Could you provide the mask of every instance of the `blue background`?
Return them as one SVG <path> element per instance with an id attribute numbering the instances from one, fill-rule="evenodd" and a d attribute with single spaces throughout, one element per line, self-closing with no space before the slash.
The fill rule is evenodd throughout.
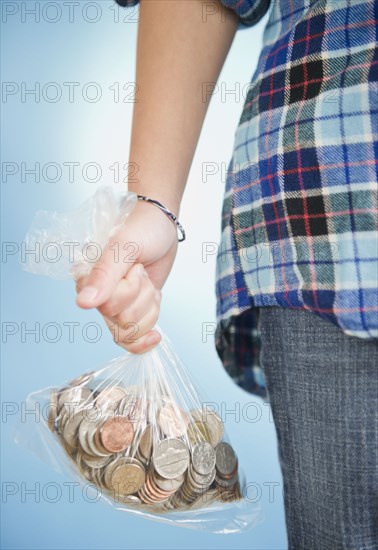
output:
<path id="1" fill-rule="evenodd" d="M 3 255 L 2 304 L 2 530 L 2 548 L 12 549 L 163 548 L 229 548 L 282 549 L 286 547 L 281 478 L 278 461 L 275 432 L 269 409 L 262 401 L 247 394 L 235 386 L 224 371 L 215 351 L 212 336 L 203 338 L 204 326 L 213 327 L 215 319 L 215 296 L 214 289 L 215 255 L 203 258 L 204 243 L 218 243 L 220 236 L 220 216 L 226 169 L 232 153 L 233 137 L 243 104 L 243 86 L 247 87 L 257 62 L 264 22 L 256 27 L 238 32 L 222 73 L 208 113 L 191 171 L 180 217 L 188 235 L 187 241 L 181 245 L 175 266 L 163 292 L 162 312 L 159 323 L 174 343 L 178 353 L 210 398 L 229 411 L 254 401 L 262 415 L 255 423 L 240 419 L 231 413 L 227 414 L 227 428 L 247 477 L 259 487 L 265 521 L 251 531 L 236 535 L 213 535 L 160 524 L 118 512 L 105 504 L 90 502 L 77 488 L 72 503 L 64 483 L 70 479 L 53 471 L 26 449 L 14 443 L 13 428 L 20 421 L 22 403 L 29 392 L 53 385 L 58 385 L 84 371 L 99 367 L 120 353 L 96 311 L 81 311 L 75 305 L 73 283 L 34 276 L 22 270 L 20 254 Z M 122 185 L 127 172 L 121 167 L 127 162 L 133 102 L 126 102 L 134 80 L 137 21 L 137 10 L 120 11 L 111 1 L 70 3 L 73 14 L 60 2 L 22 2 L 2 2 L 2 79 L 14 93 L 2 98 L 2 247 L 19 248 L 36 211 L 40 209 L 65 211 L 77 206 L 101 185 Z M 40 181 L 23 171 L 39 162 Z M 50 483 L 59 485 L 63 494 L 55 501 L 54 491 L 44 492 Z M 72 342 L 64 323 L 79 322 Z M 54 343 L 54 329 L 45 330 L 47 323 L 54 323 L 61 331 L 61 337 Z M 116 182 L 111 168 L 116 161 L 120 164 L 121 182 Z M 40 94 L 23 96 L 22 91 L 33 87 L 40 82 Z M 64 164 L 78 162 L 72 182 Z M 70 100 L 65 82 L 75 82 L 74 95 Z M 82 170 L 90 162 L 102 168 L 97 178 L 95 169 Z M 113 91 L 119 85 L 121 99 L 116 102 Z M 102 90 L 98 101 L 92 101 L 94 90 Z M 39 323 L 36 335 L 24 334 Z M 61 91 L 62 97 L 53 102 L 55 90 Z M 17 172 L 13 175 L 6 175 L 11 165 Z M 25 490 L 36 489 L 36 494 L 25 494 Z M 27 14 L 25 10 L 35 9 L 37 14 Z M 215 173 L 204 178 L 206 169 Z M 86 332 L 89 321 L 96 324 Z M 13 407 L 14 414 L 4 414 Z M 11 326 L 16 334 L 8 334 Z M 15 495 L 7 494 L 12 487 Z"/>

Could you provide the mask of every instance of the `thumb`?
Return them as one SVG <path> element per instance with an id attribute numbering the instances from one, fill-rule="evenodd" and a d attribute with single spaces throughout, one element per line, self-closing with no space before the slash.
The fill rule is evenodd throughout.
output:
<path id="1" fill-rule="evenodd" d="M 81 290 L 77 296 L 76 301 L 78 306 L 85 309 L 96 308 L 100 306 L 108 300 L 119 282 L 135 264 L 137 260 L 127 261 L 121 254 L 117 254 L 117 247 L 118 243 L 111 241 L 104 251 L 100 260 L 95 264 L 85 282 L 85 286 Z"/>

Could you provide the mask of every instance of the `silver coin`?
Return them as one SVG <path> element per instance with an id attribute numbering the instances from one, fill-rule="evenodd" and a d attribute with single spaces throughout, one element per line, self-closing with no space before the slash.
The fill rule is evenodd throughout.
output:
<path id="1" fill-rule="evenodd" d="M 214 447 L 221 441 L 224 434 L 224 426 L 222 421 L 220 417 L 214 412 L 209 410 L 204 407 L 203 409 L 193 410 L 191 412 L 192 418 L 196 421 L 202 422 L 206 426 L 209 436 L 211 445 Z"/>
<path id="2" fill-rule="evenodd" d="M 143 432 L 139 442 L 139 448 L 138 446 L 139 453 L 148 461 L 151 457 L 152 451 L 153 437 L 153 433 L 152 426 L 150 423 L 145 429 Z"/>
<path id="3" fill-rule="evenodd" d="M 123 495 L 118 497 L 118 502 L 119 500 L 124 504 L 126 504 L 134 506 L 138 506 L 142 504 L 140 499 L 135 495 Z"/>
<path id="4" fill-rule="evenodd" d="M 141 398 L 133 396 L 129 396 L 120 403 L 119 408 L 120 413 L 128 417 L 130 421 L 135 427 L 139 425 L 141 421 L 147 417 L 146 404 Z"/>
<path id="5" fill-rule="evenodd" d="M 216 457 L 215 452 L 212 446 L 207 442 L 200 442 L 195 445 L 192 450 L 192 463 L 194 468 L 198 473 L 202 475 L 206 475 L 211 473 L 215 466 L 216 461 Z"/>
<path id="6" fill-rule="evenodd" d="M 179 489 L 183 483 L 184 481 L 184 474 L 182 474 L 182 475 L 176 478 L 168 479 L 166 479 L 158 475 L 154 475 L 154 480 L 156 484 L 161 490 L 166 491 L 175 491 Z"/>
<path id="7" fill-rule="evenodd" d="M 207 490 L 214 480 L 216 472 L 215 471 L 215 467 L 209 474 L 205 475 L 199 475 L 194 469 L 191 464 L 188 471 L 187 481 L 190 487 L 198 491 L 202 491 Z"/>
<path id="8" fill-rule="evenodd" d="M 119 386 L 109 386 L 100 391 L 95 400 L 96 406 L 97 406 L 105 410 L 113 410 L 117 408 L 120 402 L 124 399 L 126 395 L 125 393 L 125 389 Z"/>
<path id="9" fill-rule="evenodd" d="M 102 468 L 108 464 L 109 460 L 109 456 L 107 457 L 90 457 L 86 455 L 82 455 L 81 460 L 89 467 L 95 469 Z"/>
<path id="10" fill-rule="evenodd" d="M 64 427 L 68 420 L 70 416 L 67 410 L 63 408 L 59 414 L 57 421 L 57 429 L 59 434 L 62 434 L 63 432 Z"/>
<path id="11" fill-rule="evenodd" d="M 70 382 L 69 383 L 70 386 L 79 386 L 83 385 L 87 383 L 92 379 L 94 375 L 94 371 L 90 371 L 92 372 L 85 373 L 77 377 Z"/>
<path id="12" fill-rule="evenodd" d="M 192 498 L 197 494 L 203 492 L 207 490 L 208 486 L 202 483 L 197 483 L 193 478 L 191 473 L 190 468 L 188 470 L 185 487 L 184 487 Z"/>
<path id="13" fill-rule="evenodd" d="M 77 448 L 78 434 L 79 427 L 86 414 L 86 409 L 81 409 L 70 417 L 65 424 L 62 431 L 62 436 L 67 444 L 74 448 Z"/>
<path id="14" fill-rule="evenodd" d="M 87 431 L 86 440 L 90 453 L 100 457 L 106 457 L 111 455 L 112 453 L 104 448 L 101 444 L 100 438 L 95 436 L 98 435 L 102 425 L 105 421 L 107 417 L 103 417 L 96 421 L 97 422 L 92 422 L 89 426 Z"/>
<path id="15" fill-rule="evenodd" d="M 89 430 L 97 420 L 97 410 L 89 407 L 85 407 L 86 413 L 79 427 L 78 435 L 79 443 L 80 447 L 88 454 L 92 455 L 94 454 L 88 444 L 88 432 Z"/>
<path id="16" fill-rule="evenodd" d="M 233 473 L 237 466 L 238 462 L 237 457 L 232 447 L 228 443 L 222 442 L 217 445 L 215 449 L 216 459 L 216 468 L 221 476 L 228 476 Z"/>
<path id="17" fill-rule="evenodd" d="M 143 457 L 143 456 L 138 450 L 134 453 L 130 453 L 131 455 L 132 456 L 141 462 L 145 467 L 147 466 L 149 461 Z"/>
<path id="18" fill-rule="evenodd" d="M 210 486 L 213 481 L 214 481 L 216 473 L 216 469 L 214 467 L 213 469 L 209 474 L 205 475 L 200 475 L 193 469 L 195 468 L 191 468 L 190 472 L 192 477 L 197 483 L 201 483 L 204 485 Z"/>
<path id="19" fill-rule="evenodd" d="M 71 415 L 76 413 L 80 407 L 84 406 L 89 403 L 93 400 L 93 394 L 88 388 L 84 387 L 76 386 L 66 388 L 61 391 L 58 396 L 58 404 L 60 409 L 64 409 L 70 413 Z"/>
<path id="20" fill-rule="evenodd" d="M 58 414 L 58 392 L 56 388 L 52 389 L 50 395 L 50 399 L 48 413 L 48 425 L 49 429 L 53 432 L 55 428 L 55 424 Z"/>
<path id="21" fill-rule="evenodd" d="M 176 438 L 183 436 L 186 432 L 188 427 L 189 419 L 187 415 L 184 410 L 178 407 L 176 403 L 166 403 L 159 411 L 157 415 L 157 421 L 162 431 L 166 436 Z"/>
<path id="22" fill-rule="evenodd" d="M 217 489 L 213 489 L 208 491 L 200 496 L 190 505 L 190 509 L 192 510 L 196 510 L 201 508 L 207 506 L 216 500 L 219 494 L 219 490 Z"/>
<path id="23" fill-rule="evenodd" d="M 167 438 L 158 443 L 153 452 L 152 459 L 153 465 L 158 474 L 167 479 L 171 479 L 176 478 L 183 474 L 187 470 L 189 463 L 189 451 L 186 445 L 180 439 L 174 438 Z"/>
<path id="24" fill-rule="evenodd" d="M 86 452 L 88 454 L 94 454 L 89 446 L 87 438 L 88 432 L 88 431 L 93 424 L 93 421 L 89 418 L 83 418 L 83 419 L 79 427 L 78 434 L 79 443 L 82 450 Z"/>

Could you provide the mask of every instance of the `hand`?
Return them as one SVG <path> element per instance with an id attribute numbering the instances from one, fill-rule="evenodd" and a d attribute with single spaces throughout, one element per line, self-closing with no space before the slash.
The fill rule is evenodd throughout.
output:
<path id="1" fill-rule="evenodd" d="M 161 290 L 171 270 L 177 251 L 177 235 L 175 226 L 167 216 L 152 204 L 138 202 L 124 224 L 111 239 L 104 251 L 101 258 L 94 266 L 89 276 L 77 280 L 77 304 L 84 309 L 97 308 L 103 316 L 117 343 L 129 351 L 135 353 L 142 353 L 156 346 L 160 341 L 161 337 L 158 331 L 152 329 L 157 321 L 160 312 Z"/>

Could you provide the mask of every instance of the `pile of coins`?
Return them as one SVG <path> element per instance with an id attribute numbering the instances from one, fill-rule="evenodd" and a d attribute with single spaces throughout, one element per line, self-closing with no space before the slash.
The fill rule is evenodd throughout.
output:
<path id="1" fill-rule="evenodd" d="M 187 413 L 168 395 L 149 400 L 138 386 L 111 385 L 97 381 L 94 373 L 88 373 L 75 379 L 66 387 L 51 392 L 48 421 L 49 429 L 56 434 L 63 448 L 82 476 L 89 482 L 94 484 L 116 501 L 129 506 L 145 506 L 156 512 L 183 509 L 201 508 L 215 501 L 229 502 L 241 499 L 237 457 L 231 445 L 223 441 L 224 425 L 216 413 L 207 409 L 193 409 Z"/>

